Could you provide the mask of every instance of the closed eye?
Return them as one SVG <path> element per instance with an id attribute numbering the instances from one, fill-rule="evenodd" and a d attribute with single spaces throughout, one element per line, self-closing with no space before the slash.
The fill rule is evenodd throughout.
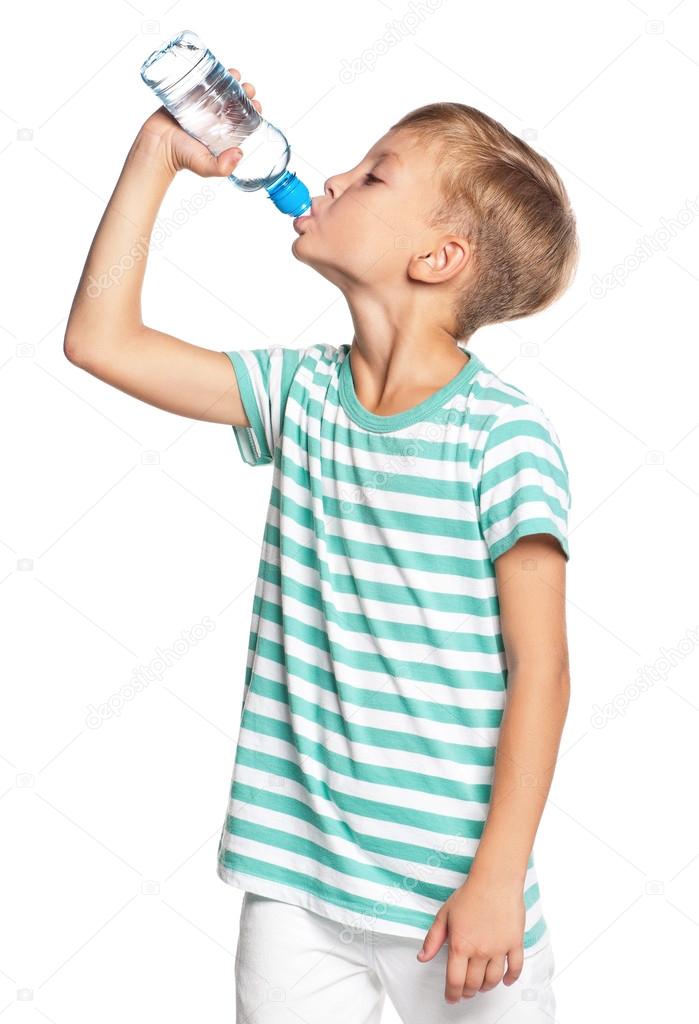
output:
<path id="1" fill-rule="evenodd" d="M 365 183 L 369 184 L 374 183 L 383 183 L 381 179 L 378 179 L 375 175 L 369 172 L 365 176 Z"/>

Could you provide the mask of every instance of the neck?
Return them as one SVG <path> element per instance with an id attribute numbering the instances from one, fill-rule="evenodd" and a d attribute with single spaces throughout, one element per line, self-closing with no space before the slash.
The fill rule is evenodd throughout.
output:
<path id="1" fill-rule="evenodd" d="M 357 396 L 366 408 L 384 415 L 415 404 L 451 380 L 468 361 L 451 332 L 441 324 L 434 310 L 420 309 L 418 302 L 396 309 L 382 301 L 367 296 L 360 302 L 348 300 L 354 328 L 352 343 L 351 366 Z"/>

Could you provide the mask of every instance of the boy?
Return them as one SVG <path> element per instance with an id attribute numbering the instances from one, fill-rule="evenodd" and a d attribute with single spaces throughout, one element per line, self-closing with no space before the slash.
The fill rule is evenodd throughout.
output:
<path id="1" fill-rule="evenodd" d="M 218 847 L 218 875 L 244 891 L 236 963 L 238 1021 L 377 1024 L 387 993 L 403 1021 L 548 1022 L 554 1020 L 553 953 L 533 863 L 533 842 L 551 781 L 570 694 L 564 603 L 569 493 L 567 468 L 553 427 L 541 408 L 490 370 L 465 343 L 479 326 L 528 315 L 550 304 L 568 286 L 578 257 L 575 223 L 563 185 L 549 163 L 487 115 L 459 103 L 419 107 L 393 126 L 354 168 L 329 178 L 310 215 L 294 220 L 293 254 L 342 289 L 355 327 L 352 344 L 212 352 L 143 325 L 139 303 L 146 260 L 135 261 L 114 287 L 97 287 L 124 253 L 150 234 L 166 188 L 182 167 L 204 176 L 231 174 L 241 152 L 231 148 L 215 158 L 160 108 L 139 131 L 91 247 L 66 328 L 65 353 L 75 364 L 134 396 L 180 415 L 232 425 L 241 455 L 249 465 L 273 464 L 272 490 L 253 609 L 240 728 L 228 812 Z"/>

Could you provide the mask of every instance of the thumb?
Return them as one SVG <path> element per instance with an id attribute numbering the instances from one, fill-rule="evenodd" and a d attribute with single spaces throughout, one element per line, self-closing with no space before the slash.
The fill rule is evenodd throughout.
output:
<path id="1" fill-rule="evenodd" d="M 233 147 L 223 151 L 215 158 L 212 156 L 215 168 L 212 173 L 216 175 L 227 176 L 231 174 L 243 155 L 242 150 L 238 147 Z"/>
<path id="2" fill-rule="evenodd" d="M 242 150 L 237 147 L 231 147 L 222 151 L 218 156 L 214 156 L 208 148 L 197 140 L 192 139 L 187 141 L 181 140 L 180 149 L 180 158 L 182 166 L 203 177 L 221 177 L 230 175 L 235 167 L 242 157 Z"/>
<path id="3" fill-rule="evenodd" d="M 443 916 L 437 916 L 427 933 L 421 949 L 417 955 L 418 962 L 426 962 L 432 959 L 441 947 L 447 937 L 446 914 Z"/>

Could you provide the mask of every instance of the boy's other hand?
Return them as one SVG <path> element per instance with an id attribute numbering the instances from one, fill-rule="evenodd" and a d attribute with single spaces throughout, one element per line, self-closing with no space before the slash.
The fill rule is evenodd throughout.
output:
<path id="1" fill-rule="evenodd" d="M 242 151 L 237 147 L 229 147 L 216 156 L 201 142 L 182 129 L 163 105 L 147 119 L 139 133 L 141 137 L 147 139 L 149 154 L 157 153 L 169 171 L 173 174 L 180 170 L 189 170 L 203 177 L 226 176 L 231 174 L 242 157 Z M 259 100 L 254 99 L 256 90 L 252 84 L 245 82 L 242 87 L 259 114 L 262 109 Z M 240 82 L 240 71 L 234 68 L 228 68 L 229 73 Z"/>
<path id="2" fill-rule="evenodd" d="M 422 963 L 432 959 L 447 939 L 448 945 L 445 996 L 447 1002 L 456 1004 L 462 997 L 471 998 L 479 991 L 488 991 L 501 982 L 509 986 L 520 976 L 523 966 L 523 939 L 526 915 L 522 887 L 508 884 L 501 886 L 468 877 L 463 885 L 456 889 L 440 909 L 426 935 L 418 960 Z M 505 973 L 505 957 L 509 967 Z"/>

